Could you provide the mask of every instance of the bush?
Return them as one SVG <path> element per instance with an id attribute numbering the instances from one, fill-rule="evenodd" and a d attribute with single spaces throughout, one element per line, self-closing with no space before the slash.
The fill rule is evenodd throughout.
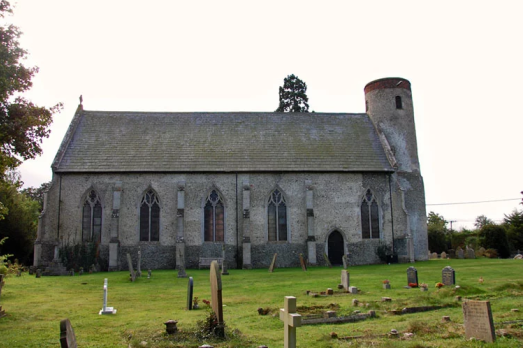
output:
<path id="1" fill-rule="evenodd" d="M 98 247 L 98 243 L 92 242 L 86 242 L 88 243 L 77 244 L 72 246 L 66 245 L 62 246 L 59 250 L 59 254 L 62 262 L 67 270 L 73 269 L 78 272 L 81 267 L 85 270 L 90 270 L 91 265 L 95 265 L 99 263 L 98 256 L 99 256 Z"/>
<path id="2" fill-rule="evenodd" d="M 484 256 L 488 258 L 497 258 L 498 256 L 497 250 L 490 248 L 485 251 Z"/>
<path id="3" fill-rule="evenodd" d="M 487 225 L 482 227 L 480 231 L 481 241 L 482 246 L 487 249 L 495 249 L 501 258 L 506 258 L 510 257 L 510 251 L 508 241 L 504 227 L 499 225 Z"/>
<path id="4" fill-rule="evenodd" d="M 393 254 L 391 247 L 385 244 L 381 244 L 381 242 L 376 249 L 375 253 L 381 261 L 385 263 L 389 262 L 389 258 L 392 254 L 393 257 L 395 254 L 394 252 Z"/>
<path id="5" fill-rule="evenodd" d="M 428 234 L 428 242 L 429 250 L 432 252 L 440 253 L 447 250 L 447 246 L 445 233 L 441 231 L 429 231 Z"/>

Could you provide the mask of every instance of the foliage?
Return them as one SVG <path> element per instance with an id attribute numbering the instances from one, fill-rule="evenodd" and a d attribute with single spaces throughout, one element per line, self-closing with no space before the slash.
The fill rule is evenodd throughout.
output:
<path id="1" fill-rule="evenodd" d="M 442 231 L 435 230 L 431 230 L 429 231 L 428 232 L 428 246 L 430 251 L 440 253 L 448 250 L 447 247 L 446 236 L 444 232 Z"/>
<path id="2" fill-rule="evenodd" d="M 59 249 L 59 253 L 61 260 L 63 264 L 68 270 L 73 269 L 78 272 L 82 268 L 86 270 L 90 269 L 91 265 L 95 265 L 99 263 L 99 258 L 98 243 L 94 242 L 88 242 L 74 245 L 64 245 Z"/>
<path id="3" fill-rule="evenodd" d="M 490 248 L 485 251 L 484 256 L 488 258 L 496 258 L 498 257 L 498 253 L 496 249 L 495 249 Z"/>
<path id="4" fill-rule="evenodd" d="M 446 225 L 447 223 L 443 216 L 440 215 L 432 211 L 428 213 L 427 227 L 429 231 L 440 231 L 446 233 L 447 231 Z"/>
<path id="5" fill-rule="evenodd" d="M 24 160 L 31 159 L 41 154 L 42 150 L 40 145 L 43 138 L 48 137 L 50 132 L 49 127 L 52 121 L 52 115 L 62 109 L 62 103 L 49 108 L 38 106 L 19 95 L 32 87 L 32 79 L 38 71 L 38 67 L 27 67 L 22 64 L 22 60 L 26 59 L 27 51 L 20 47 L 19 40 L 21 32 L 15 25 L 2 25 L 0 29 L 0 152 L 0 175 L 4 174 L 7 170 L 15 168 Z M 7 0 L 0 0 L 0 18 L 12 12 L 10 4 Z"/>
<path id="6" fill-rule="evenodd" d="M 507 237 L 510 243 L 514 250 L 523 250 L 523 210 L 519 212 L 516 208 L 511 214 L 507 215 L 505 214 L 504 222 L 507 232 Z"/>
<path id="7" fill-rule="evenodd" d="M 308 112 L 309 107 L 308 102 L 308 98 L 306 94 L 307 88 L 306 83 L 301 80 L 296 76 L 292 74 L 288 76 L 284 79 L 284 83 L 283 87 L 279 86 L 279 106 L 275 112 Z"/>
<path id="8" fill-rule="evenodd" d="M 485 226 L 494 224 L 494 221 L 488 218 L 484 215 L 481 215 L 476 218 L 474 225 L 477 229 L 481 229 Z"/>
<path id="9" fill-rule="evenodd" d="M 377 247 L 375 251 L 376 255 L 380 260 L 381 261 L 385 263 L 389 262 L 390 256 L 396 254 L 392 252 L 392 248 L 386 244 L 382 243 L 380 243 Z"/>
<path id="10" fill-rule="evenodd" d="M 213 310 L 209 309 L 207 312 L 207 315 L 205 319 L 197 322 L 197 334 L 199 339 L 207 339 L 213 337 L 224 337 L 224 332 L 225 324 L 219 325 L 217 316 Z"/>
<path id="11" fill-rule="evenodd" d="M 31 187 L 23 189 L 22 190 L 21 192 L 35 201 L 40 205 L 40 210 L 43 210 L 44 198 L 44 194 L 48 191 L 51 186 L 52 182 L 51 181 L 43 183 L 38 188 L 32 187 Z"/>
<path id="12" fill-rule="evenodd" d="M 7 259 L 14 255 L 7 254 L 3 254 L 5 255 L 0 255 L 0 274 L 7 274 L 8 269 L 7 266 Z M 9 237 L 5 237 L 1 239 L 0 240 L 0 246 L 3 245 L 8 238 Z"/>
<path id="13" fill-rule="evenodd" d="M 32 263 L 32 259 L 33 245 L 36 238 L 36 235 L 40 210 L 39 204 L 19 191 L 22 184 L 20 180 L 20 175 L 16 172 L 10 171 L 4 176 L 5 180 L 0 181 L 0 201 L 2 201 L 9 212 L 0 222 L 0 238 L 9 237 L 5 245 L 5 251 L 17 257 L 22 264 Z"/>
<path id="14" fill-rule="evenodd" d="M 484 248 L 489 249 L 491 248 L 497 250 L 499 257 L 504 258 L 508 258 L 510 255 L 510 253 L 508 241 L 504 227 L 499 225 L 485 225 L 480 231 L 481 244 Z"/>

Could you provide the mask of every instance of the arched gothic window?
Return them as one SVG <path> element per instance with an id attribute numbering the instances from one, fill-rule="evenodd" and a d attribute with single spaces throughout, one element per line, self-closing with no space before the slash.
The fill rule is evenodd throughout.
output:
<path id="1" fill-rule="evenodd" d="M 361 205 L 361 214 L 362 236 L 363 239 L 380 239 L 379 213 L 378 205 L 374 196 L 369 188 L 363 198 Z"/>
<path id="2" fill-rule="evenodd" d="M 91 190 L 87 196 L 83 206 L 82 217 L 82 241 L 87 242 L 100 242 L 101 240 L 102 211 L 102 208 L 100 200 L 97 194 L 94 190 Z"/>
<path id="3" fill-rule="evenodd" d="M 216 190 L 212 190 L 208 196 L 204 208 L 204 242 L 224 242 L 224 215 L 225 211 L 223 201 L 219 195 Z"/>
<path id="4" fill-rule="evenodd" d="M 287 241 L 287 209 L 284 197 L 280 191 L 276 189 L 271 194 L 268 200 L 268 206 L 267 210 L 268 214 L 268 241 Z"/>
<path id="5" fill-rule="evenodd" d="M 140 211 L 140 241 L 159 241 L 160 219 L 160 209 L 159 202 L 158 198 L 156 194 L 153 190 L 149 189 L 144 195 L 141 202 Z"/>

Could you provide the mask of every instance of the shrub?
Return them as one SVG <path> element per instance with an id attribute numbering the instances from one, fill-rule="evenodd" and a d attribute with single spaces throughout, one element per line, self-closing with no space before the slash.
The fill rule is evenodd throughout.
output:
<path id="1" fill-rule="evenodd" d="M 510 251 L 508 241 L 504 227 L 499 225 L 486 225 L 480 230 L 481 242 L 482 246 L 488 249 L 496 249 L 498 254 L 500 258 L 506 258 L 510 257 Z"/>
<path id="2" fill-rule="evenodd" d="M 498 254 L 496 250 L 491 248 L 485 251 L 484 256 L 488 257 L 489 258 L 497 258 L 498 256 Z"/>
<path id="3" fill-rule="evenodd" d="M 447 245 L 445 233 L 441 231 L 428 231 L 428 243 L 429 249 L 433 252 L 440 253 L 446 250 L 447 250 Z"/>
<path id="4" fill-rule="evenodd" d="M 62 262 L 67 269 L 73 269 L 78 272 L 81 267 L 85 270 L 90 269 L 90 266 L 99 262 L 98 258 L 99 254 L 98 249 L 98 243 L 92 242 L 88 242 L 86 243 L 78 244 L 70 246 L 71 245 L 66 245 L 62 246 L 59 250 L 59 254 Z"/>

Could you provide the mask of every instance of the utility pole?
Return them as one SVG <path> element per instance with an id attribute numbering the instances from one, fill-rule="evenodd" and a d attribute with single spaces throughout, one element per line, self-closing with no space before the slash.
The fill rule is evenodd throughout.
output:
<path id="1" fill-rule="evenodd" d="M 451 220 L 449 221 L 450 225 L 450 231 L 453 231 L 453 227 L 452 226 L 453 222 L 457 222 L 457 220 Z"/>

